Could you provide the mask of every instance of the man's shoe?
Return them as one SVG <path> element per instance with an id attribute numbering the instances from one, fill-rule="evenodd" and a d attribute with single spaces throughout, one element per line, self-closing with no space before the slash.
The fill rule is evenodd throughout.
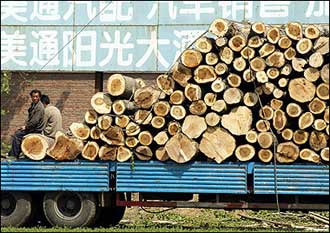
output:
<path id="1" fill-rule="evenodd" d="M 20 155 L 19 153 L 18 159 L 22 159 L 26 158 L 26 157 L 22 152 Z"/>

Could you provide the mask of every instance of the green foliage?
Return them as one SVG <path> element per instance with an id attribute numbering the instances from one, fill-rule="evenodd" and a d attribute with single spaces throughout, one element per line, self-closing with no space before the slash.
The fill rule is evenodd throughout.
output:
<path id="1" fill-rule="evenodd" d="M 11 77 L 11 73 L 6 71 L 2 71 L 1 74 L 1 96 L 6 95 L 8 95 L 10 92 L 10 85 Z M 1 105 L 1 116 L 4 116 L 7 112 Z"/>

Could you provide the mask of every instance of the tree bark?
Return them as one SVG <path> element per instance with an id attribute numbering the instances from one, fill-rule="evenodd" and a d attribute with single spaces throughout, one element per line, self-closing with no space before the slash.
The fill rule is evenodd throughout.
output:
<path id="1" fill-rule="evenodd" d="M 170 140 L 166 143 L 165 148 L 168 155 L 171 159 L 178 163 L 184 163 L 190 161 L 196 154 L 198 150 L 198 144 L 192 140 L 190 139 L 185 135 L 181 133 L 177 133 L 177 134 L 170 138 Z"/>
<path id="2" fill-rule="evenodd" d="M 117 157 L 117 147 L 111 146 L 101 146 L 101 149 L 100 147 L 98 155 L 101 160 L 106 160 L 115 161 Z"/>
<path id="3" fill-rule="evenodd" d="M 252 111 L 248 108 L 244 106 L 240 106 L 237 108 L 232 109 L 230 113 L 228 114 L 223 115 L 221 121 L 221 125 L 225 128 L 229 130 L 232 134 L 237 135 L 244 135 L 251 129 L 252 121 Z"/>
<path id="4" fill-rule="evenodd" d="M 182 132 L 186 135 L 191 139 L 198 138 L 207 128 L 207 126 L 204 118 L 194 115 L 189 115 L 185 117 L 182 127 Z"/>
<path id="5" fill-rule="evenodd" d="M 82 157 L 88 160 L 92 160 L 91 161 L 95 160 L 98 155 L 99 149 L 99 145 L 94 141 L 90 141 L 86 143 L 82 151 Z"/>

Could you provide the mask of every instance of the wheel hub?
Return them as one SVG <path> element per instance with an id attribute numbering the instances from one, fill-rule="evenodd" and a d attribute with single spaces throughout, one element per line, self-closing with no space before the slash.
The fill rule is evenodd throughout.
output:
<path id="1" fill-rule="evenodd" d="M 81 209 L 81 200 L 80 196 L 74 193 L 67 193 L 60 195 L 57 200 L 57 208 L 61 214 L 67 217 L 72 217 L 77 215 Z"/>
<path id="2" fill-rule="evenodd" d="M 12 214 L 16 207 L 16 201 L 14 197 L 11 194 L 7 193 L 2 195 L 1 196 L 1 216 L 10 216 L 8 215 Z"/>

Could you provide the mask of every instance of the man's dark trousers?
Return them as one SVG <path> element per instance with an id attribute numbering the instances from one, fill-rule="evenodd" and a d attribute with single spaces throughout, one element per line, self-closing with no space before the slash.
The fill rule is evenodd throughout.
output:
<path id="1" fill-rule="evenodd" d="M 14 157 L 19 158 L 19 156 L 21 152 L 21 144 L 24 136 L 30 133 L 40 133 L 39 131 L 37 132 L 28 132 L 24 130 L 20 130 L 16 131 L 14 136 L 13 137 L 12 146 L 10 152 L 9 150 L 9 155 Z"/>

